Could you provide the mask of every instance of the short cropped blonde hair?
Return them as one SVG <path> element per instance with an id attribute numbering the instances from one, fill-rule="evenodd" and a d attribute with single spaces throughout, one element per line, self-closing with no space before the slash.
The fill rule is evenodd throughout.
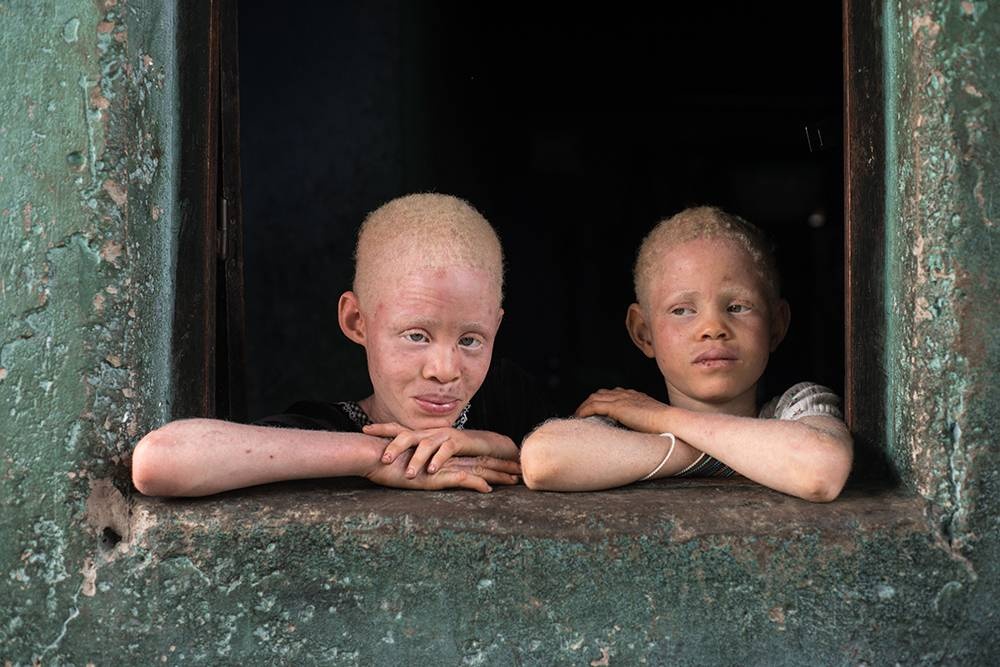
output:
<path id="1" fill-rule="evenodd" d="M 403 196 L 390 201 L 369 214 L 359 229 L 355 254 L 355 270 L 353 288 L 361 303 L 366 303 L 372 294 L 373 288 L 388 276 L 406 270 L 457 266 L 482 270 L 495 279 L 498 301 L 503 297 L 503 252 L 498 236 L 487 220 L 468 201 L 452 196 L 435 193 L 420 193 Z"/>
<path id="2" fill-rule="evenodd" d="M 734 242 L 746 251 L 753 261 L 773 300 L 780 297 L 780 279 L 772 244 L 760 229 L 740 217 L 711 206 L 691 207 L 659 222 L 644 239 L 639 249 L 633 272 L 634 287 L 638 303 L 645 308 L 649 302 L 650 280 L 660 264 L 663 256 L 669 249 L 679 244 L 702 238 L 724 238 Z"/>

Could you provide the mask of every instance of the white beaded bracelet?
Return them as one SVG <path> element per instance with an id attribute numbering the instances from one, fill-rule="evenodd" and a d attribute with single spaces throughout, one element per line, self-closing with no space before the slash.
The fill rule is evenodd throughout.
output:
<path id="1" fill-rule="evenodd" d="M 649 473 L 638 481 L 644 481 L 648 480 L 661 470 L 661 469 L 667 462 L 671 456 L 676 446 L 676 438 L 671 432 L 660 433 L 661 437 L 670 437 L 671 443 L 668 452 L 658 465 Z"/>

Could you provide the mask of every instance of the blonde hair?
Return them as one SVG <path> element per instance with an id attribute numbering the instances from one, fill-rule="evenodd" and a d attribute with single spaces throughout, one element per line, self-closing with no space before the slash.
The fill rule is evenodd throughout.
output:
<path id="1" fill-rule="evenodd" d="M 362 304 L 371 296 L 373 288 L 387 277 L 388 272 L 398 274 L 403 266 L 407 270 L 458 266 L 482 270 L 495 279 L 498 299 L 502 299 L 503 285 L 503 252 L 498 236 L 487 220 L 469 203 L 457 197 L 435 193 L 420 193 L 400 197 L 386 203 L 368 215 L 359 230 L 355 252 L 355 270 L 353 288 Z"/>
<path id="2" fill-rule="evenodd" d="M 723 238 L 734 242 L 744 250 L 752 260 L 770 293 L 770 298 L 777 299 L 780 294 L 780 279 L 772 244 L 761 230 L 742 218 L 712 206 L 691 207 L 661 221 L 649 232 L 640 245 L 633 271 L 634 287 L 638 303 L 645 308 L 648 303 L 651 277 L 661 263 L 663 255 L 671 248 L 679 244 L 698 239 L 709 238 Z"/>

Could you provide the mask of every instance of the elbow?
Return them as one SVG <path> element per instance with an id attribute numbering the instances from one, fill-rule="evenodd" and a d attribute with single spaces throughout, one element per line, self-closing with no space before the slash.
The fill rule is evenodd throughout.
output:
<path id="1" fill-rule="evenodd" d="M 851 467 L 851 458 L 848 457 L 820 470 L 818 469 L 801 481 L 799 497 L 811 502 L 820 503 L 830 503 L 838 498 L 846 483 Z"/>
<path id="2" fill-rule="evenodd" d="M 525 484 L 529 489 L 539 491 L 550 490 L 559 490 L 558 481 L 561 477 L 559 450 L 560 448 L 557 439 L 551 437 L 551 426 L 543 425 L 532 433 L 524 440 L 521 451 L 521 460 L 522 476 Z"/>
<path id="3" fill-rule="evenodd" d="M 172 496 L 183 495 L 183 491 L 177 483 L 180 476 L 176 472 L 173 465 L 180 443 L 178 430 L 172 422 L 149 433 L 139 441 L 132 453 L 132 483 L 141 494 L 149 496 Z"/>
<path id="4" fill-rule="evenodd" d="M 798 495 L 805 500 L 816 503 L 828 503 L 834 501 L 839 495 L 844 485 L 844 481 L 839 481 L 823 478 L 818 478 L 803 485 L 802 489 Z"/>

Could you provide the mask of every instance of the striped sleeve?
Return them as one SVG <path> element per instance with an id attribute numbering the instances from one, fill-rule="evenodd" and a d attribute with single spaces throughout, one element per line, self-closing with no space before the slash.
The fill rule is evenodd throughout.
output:
<path id="1" fill-rule="evenodd" d="M 806 381 L 795 385 L 786 391 L 783 395 L 772 400 L 762 408 L 758 417 L 767 419 L 794 420 L 809 416 L 828 416 L 843 420 L 840 397 L 827 387 Z"/>

